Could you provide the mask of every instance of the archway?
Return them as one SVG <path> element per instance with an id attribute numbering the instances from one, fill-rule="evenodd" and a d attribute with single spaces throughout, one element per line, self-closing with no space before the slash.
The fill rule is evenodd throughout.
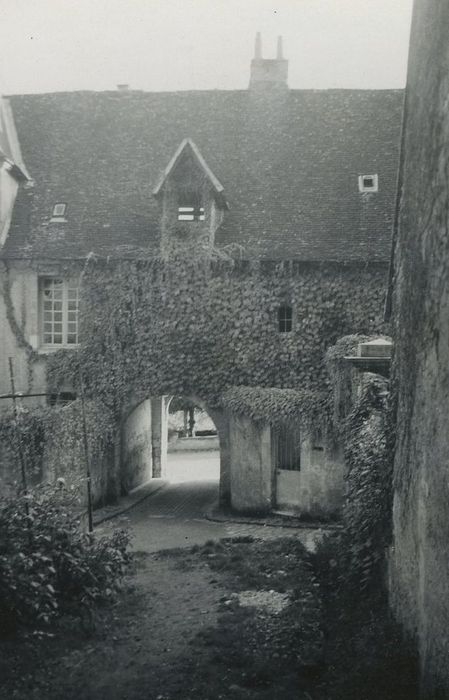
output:
<path id="1" fill-rule="evenodd" d="M 122 493 L 127 493 L 153 479 L 161 479 L 168 482 L 205 481 L 216 481 L 219 500 L 221 504 L 228 504 L 230 499 L 229 438 L 229 424 L 227 416 L 222 409 L 209 407 L 204 401 L 195 396 L 183 396 L 163 395 L 130 402 L 122 420 L 120 440 L 121 444 L 120 457 L 120 489 Z M 187 421 L 184 425 L 184 406 L 187 411 Z M 193 415 L 189 411 L 189 406 L 194 409 Z M 169 419 L 176 414 L 175 418 Z"/>

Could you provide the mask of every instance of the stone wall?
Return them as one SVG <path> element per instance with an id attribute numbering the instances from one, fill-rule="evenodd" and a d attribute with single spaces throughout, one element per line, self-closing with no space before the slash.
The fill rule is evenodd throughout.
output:
<path id="1" fill-rule="evenodd" d="M 391 557 L 390 590 L 393 609 L 407 631 L 417 639 L 422 666 L 423 698 L 449 698 L 449 478 L 449 274 L 449 3 L 426 0 L 416 0 L 412 30 L 407 95 L 400 213 L 395 265 L 396 285 L 393 308 L 396 346 L 393 381 L 397 403 L 397 436 L 394 466 L 394 539 Z"/>
<path id="2" fill-rule="evenodd" d="M 230 455 L 231 471 L 230 478 L 232 508 L 241 512 L 267 512 L 271 510 L 273 503 L 273 472 L 271 456 L 271 449 L 270 430 L 269 426 L 256 423 L 249 418 L 242 416 L 232 416 L 230 420 Z"/>
<path id="3" fill-rule="evenodd" d="M 280 488 L 283 480 L 279 480 L 276 489 L 276 505 L 278 509 L 318 518 L 338 516 L 342 505 L 346 468 L 341 448 L 334 446 L 330 446 L 317 448 L 310 436 L 306 435 L 301 446 L 301 468 L 299 472 L 283 472 L 283 478 L 286 482 L 282 493 Z M 286 478 L 290 477 L 290 483 Z"/>
<path id="4" fill-rule="evenodd" d="M 151 400 L 147 399 L 138 405 L 125 420 L 122 429 L 122 454 L 121 465 L 122 469 L 121 490 L 125 493 L 150 480 L 152 475 L 153 460 L 152 453 L 153 448 L 152 441 L 152 421 Z"/>
<path id="5" fill-rule="evenodd" d="M 241 512 L 267 512 L 274 509 L 284 510 L 300 516 L 319 517 L 331 517 L 337 515 L 342 505 L 346 467 L 340 448 L 329 445 L 318 447 L 313 439 L 305 432 L 301 443 L 300 470 L 284 470 L 280 473 L 275 468 L 273 457 L 272 430 L 269 425 L 254 421 L 244 415 L 231 415 L 230 426 L 231 504 L 234 509 Z"/>

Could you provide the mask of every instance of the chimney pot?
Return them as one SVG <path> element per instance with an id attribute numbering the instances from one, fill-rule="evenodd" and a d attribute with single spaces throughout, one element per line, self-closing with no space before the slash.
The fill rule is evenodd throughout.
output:
<path id="1" fill-rule="evenodd" d="M 264 90 L 276 88 L 287 89 L 288 66 L 288 62 L 283 56 L 283 50 L 282 37 L 278 36 L 277 45 L 276 58 L 266 59 L 262 58 L 262 44 L 259 31 L 256 36 L 254 57 L 251 62 L 250 89 Z"/>

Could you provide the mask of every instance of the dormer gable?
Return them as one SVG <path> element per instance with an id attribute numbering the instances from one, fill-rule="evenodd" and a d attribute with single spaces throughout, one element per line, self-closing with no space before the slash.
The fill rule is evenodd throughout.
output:
<path id="1" fill-rule="evenodd" d="M 207 178 L 213 190 L 218 201 L 224 209 L 229 209 L 224 193 L 224 188 L 207 164 L 199 149 L 191 138 L 185 138 L 180 144 L 172 158 L 165 169 L 157 185 L 153 191 L 154 196 L 160 196 L 166 183 L 178 167 L 180 163 L 184 165 L 184 170 L 188 169 L 189 161 L 195 161 L 203 172 L 205 177 Z"/>
<path id="2" fill-rule="evenodd" d="M 165 251 L 184 246 L 207 249 L 214 245 L 215 232 L 223 220 L 224 213 L 228 208 L 223 186 L 208 165 L 197 146 L 189 137 L 181 142 L 164 171 L 153 193 L 160 203 L 160 214 L 161 246 Z"/>

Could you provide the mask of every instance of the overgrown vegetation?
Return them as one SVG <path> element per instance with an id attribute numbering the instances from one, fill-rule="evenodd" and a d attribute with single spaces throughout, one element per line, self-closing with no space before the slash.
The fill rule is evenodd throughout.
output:
<path id="1" fill-rule="evenodd" d="M 267 423 L 273 425 L 284 424 L 290 422 L 298 422 L 303 426 L 311 425 L 323 422 L 327 415 L 329 403 L 328 394 L 324 392 L 313 392 L 308 390 L 281 389 L 274 387 L 269 388 L 257 387 L 232 387 L 223 395 L 223 406 L 233 413 L 246 416 L 256 422 Z"/>
<path id="2" fill-rule="evenodd" d="M 416 697 L 417 681 L 417 669 L 415 655 L 404 643 L 401 631 L 391 618 L 387 598 L 387 563 L 388 547 L 391 541 L 392 495 L 392 460 L 387 408 L 388 400 L 387 381 L 377 375 L 366 375 L 360 398 L 344 423 L 345 458 L 348 469 L 346 498 L 343 510 L 343 530 L 327 536 L 315 555 L 316 570 L 320 581 L 326 626 L 326 644 L 325 651 L 327 666 L 325 685 L 331 697 L 340 700 L 378 699 L 409 700 Z"/>
<path id="3" fill-rule="evenodd" d="M 0 499 L 0 629 L 2 634 L 14 633 L 20 625 L 48 625 L 63 614 L 70 614 L 80 617 L 90 614 L 98 603 L 113 598 L 126 571 L 129 561 L 128 547 L 129 539 L 125 532 L 119 530 L 109 538 L 98 538 L 83 531 L 80 525 L 79 503 L 75 490 L 66 490 L 61 480 L 57 486 L 41 486 L 26 494 Z"/>
<path id="4" fill-rule="evenodd" d="M 19 471 L 20 458 L 18 440 L 19 440 L 28 479 L 31 483 L 54 480 L 58 477 L 65 477 L 68 484 L 79 484 L 84 477 L 86 469 L 81 400 L 76 400 L 65 406 L 42 406 L 30 408 L 19 405 L 17 417 L 11 409 L 3 411 L 0 416 L 0 447 L 2 464 L 10 492 L 13 493 L 20 478 Z M 92 485 L 94 501 L 98 502 L 106 491 L 108 476 L 102 468 L 102 463 L 113 439 L 113 423 L 111 415 L 106 408 L 97 402 L 89 400 L 85 402 L 86 432 L 89 459 L 92 466 Z M 81 486 L 81 491 L 83 496 L 86 488 Z"/>
<path id="5" fill-rule="evenodd" d="M 323 360 L 326 348 L 352 329 L 358 332 L 377 332 L 382 328 L 381 307 L 383 272 L 374 268 L 370 271 L 350 266 L 346 269 L 311 264 L 237 261 L 232 259 L 212 260 L 203 257 L 191 258 L 174 256 L 168 260 L 142 259 L 122 261 L 91 260 L 84 273 L 82 301 L 82 342 L 79 358 L 85 378 L 86 392 L 103 402 L 117 415 L 129 399 L 165 394 L 196 396 L 212 406 L 219 405 L 222 394 L 232 386 L 293 387 L 320 393 L 329 383 Z M 278 307 L 287 300 L 295 307 L 295 322 L 291 333 L 279 333 L 277 318 Z"/>

